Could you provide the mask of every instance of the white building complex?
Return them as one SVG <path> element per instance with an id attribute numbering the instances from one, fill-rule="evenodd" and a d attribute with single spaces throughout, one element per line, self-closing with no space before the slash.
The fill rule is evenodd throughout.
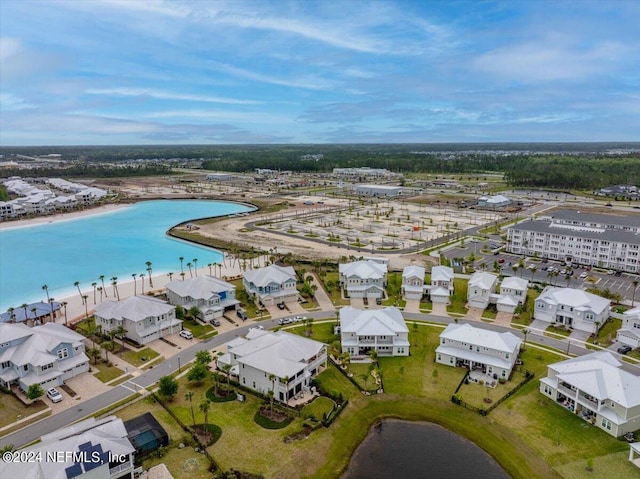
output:
<path id="1" fill-rule="evenodd" d="M 282 331 L 274 332 L 257 329 L 253 329 L 243 338 L 237 338 L 228 343 L 228 352 L 218 358 L 219 366 L 226 364 L 232 366 L 232 374 L 237 375 L 241 384 L 263 394 L 273 391 L 275 400 L 285 403 L 296 395 L 310 390 L 310 381 L 322 370 L 326 368 L 327 356 L 327 346 L 320 342 Z"/>
<path id="2" fill-rule="evenodd" d="M 408 340 L 408 329 L 402 314 L 398 308 L 393 307 L 371 310 L 362 310 L 347 306 L 339 311 L 339 321 L 342 351 L 348 353 L 353 357 L 365 355 L 370 351 L 375 351 L 380 356 L 408 356 L 410 351 L 410 344 Z"/>
<path id="3" fill-rule="evenodd" d="M 383 298 L 385 294 L 387 271 L 387 265 L 374 260 L 369 259 L 343 264 L 339 264 L 339 280 L 344 296 L 352 298 L 365 298 L 372 299 Z"/>
<path id="4" fill-rule="evenodd" d="M 610 314 L 610 301 L 599 296 L 578 289 L 547 286 L 535 301 L 534 319 L 595 334 L 597 329 L 603 326 Z"/>
<path id="5" fill-rule="evenodd" d="M 634 375 L 621 368 L 622 364 L 608 351 L 600 351 L 549 365 L 547 377 L 540 380 L 540 392 L 585 420 L 595 425 L 613 436 L 619 437 L 629 432 L 640 429 L 640 377 Z"/>
<path id="6" fill-rule="evenodd" d="M 570 210 L 558 210 L 542 216 L 538 219 L 521 222 L 507 229 L 507 252 L 552 259 L 572 263 L 595 266 L 630 272 L 640 272 L 640 217 L 635 215 L 624 216 L 588 213 Z"/>
<path id="7" fill-rule="evenodd" d="M 514 313 L 518 305 L 522 305 L 526 302 L 529 282 L 527 279 L 516 277 L 505 277 L 500 285 L 500 293 L 496 299 L 497 311 L 501 312 Z"/>
<path id="8" fill-rule="evenodd" d="M 59 324 L 49 323 L 39 326 L 29 327 L 21 323 L 12 324 L 0 323 L 0 386 L 8 389 L 15 384 L 25 392 L 31 384 L 39 384 L 44 389 L 62 385 L 65 381 L 89 370 L 89 358 L 85 355 L 84 337 Z"/>
<path id="9" fill-rule="evenodd" d="M 440 336 L 440 344 L 436 350 L 436 362 L 450 366 L 467 368 L 471 371 L 477 371 L 497 379 L 509 379 L 520 350 L 521 340 L 509 331 L 501 333 L 474 327 L 469 324 L 449 324 Z"/>
<path id="10" fill-rule="evenodd" d="M 199 277 L 188 279 L 183 281 L 179 280 L 174 280 L 168 283 L 166 287 L 168 302 L 173 305 L 179 305 L 183 307 L 187 310 L 194 306 L 200 309 L 203 320 L 208 321 L 222 316 L 226 310 L 237 308 L 239 302 L 235 297 L 235 286 L 232 284 L 212 276 L 199 276 Z"/>
<path id="11" fill-rule="evenodd" d="M 354 167 L 350 168 L 333 168 L 333 174 L 337 176 L 354 177 L 377 177 L 381 178 L 393 176 L 395 174 L 388 170 L 380 168 L 360 167 Z"/>
<path id="12" fill-rule="evenodd" d="M 101 327 L 103 333 L 117 330 L 122 325 L 126 330 L 125 337 L 136 343 L 143 345 L 166 336 L 177 333 L 182 330 L 182 321 L 175 317 L 175 307 L 161 300 L 147 296 L 132 296 L 120 301 L 106 301 L 96 306 L 94 312 L 96 326 Z"/>
<path id="13" fill-rule="evenodd" d="M 493 196 L 481 196 L 478 200 L 478 206 L 481 207 L 493 209 L 503 208 L 510 205 L 513 202 L 509 198 L 503 195 L 495 195 Z"/>
<path id="14" fill-rule="evenodd" d="M 402 195 L 402 187 L 398 186 L 385 185 L 365 184 L 359 184 L 354 186 L 354 191 L 356 195 L 364 196 L 383 197 L 394 197 Z"/>
<path id="15" fill-rule="evenodd" d="M 640 348 L 640 306 L 632 309 L 628 310 L 623 313 L 623 320 L 621 328 L 618 330 L 616 340 L 633 348 Z"/>

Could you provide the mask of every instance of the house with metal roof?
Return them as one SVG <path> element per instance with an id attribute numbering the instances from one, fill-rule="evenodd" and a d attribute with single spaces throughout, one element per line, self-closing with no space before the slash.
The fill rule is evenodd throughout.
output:
<path id="1" fill-rule="evenodd" d="M 549 365 L 547 376 L 540 381 L 540 392 L 568 410 L 615 437 L 640 429 L 640 377 L 622 369 L 622 365 L 609 351 L 599 351 Z"/>
<path id="2" fill-rule="evenodd" d="M 401 293 L 406 300 L 419 300 L 423 297 L 425 290 L 424 286 L 425 268 L 417 265 L 411 265 L 404 268 L 402 275 Z"/>
<path id="3" fill-rule="evenodd" d="M 201 312 L 201 319 L 207 321 L 222 316 L 226 310 L 237 309 L 239 302 L 235 297 L 235 285 L 212 276 L 201 276 L 184 280 L 174 280 L 169 282 L 166 286 L 167 298 L 170 304 L 183 306 L 187 310 L 195 306 L 199 308 Z"/>
<path id="4" fill-rule="evenodd" d="M 408 356 L 410 351 L 410 344 L 408 338 L 408 328 L 400 310 L 394 307 L 388 307 L 381 309 L 363 310 L 347 306 L 339 310 L 339 322 L 342 351 L 348 353 L 353 357 L 365 355 L 370 351 L 375 351 L 380 356 Z"/>
<path id="5" fill-rule="evenodd" d="M 628 310 L 623 313 L 622 325 L 620 329 L 618 330 L 616 340 L 621 343 L 629 346 L 633 348 L 640 348 L 640 306 L 632 309 Z"/>
<path id="6" fill-rule="evenodd" d="M 299 296 L 296 286 L 297 280 L 295 270 L 290 266 L 281 266 L 274 264 L 264 267 L 243 272 L 243 285 L 247 293 L 256 298 L 264 305 L 273 305 L 281 303 L 287 303 L 296 302 Z"/>
<path id="7" fill-rule="evenodd" d="M 454 272 L 453 268 L 446 266 L 434 266 L 431 271 L 431 281 L 428 287 L 431 301 L 435 303 L 442 303 L 449 304 L 451 295 L 453 295 L 454 289 Z"/>
<path id="8" fill-rule="evenodd" d="M 534 314 L 534 319 L 591 333 L 595 333 L 597 329 L 603 326 L 610 314 L 610 301 L 602 297 L 578 289 L 547 286 L 535 301 Z"/>
<path id="9" fill-rule="evenodd" d="M 182 321 L 175 317 L 175 307 L 161 300 L 147 296 L 132 296 L 119 301 L 106 301 L 96 306 L 94 312 L 96 326 L 100 327 L 103 333 L 117 330 L 122 325 L 126 330 L 125 337 L 134 342 L 143 345 L 160 338 L 182 331 Z"/>
<path id="10" fill-rule="evenodd" d="M 53 301 L 49 302 L 44 302 L 40 301 L 23 306 L 11 308 L 6 312 L 0 314 L 0 323 L 25 323 L 29 326 L 38 325 L 48 321 L 54 321 L 58 316 L 59 311 L 61 307 L 61 303 Z"/>
<path id="11" fill-rule="evenodd" d="M 518 305 L 522 305 L 526 302 L 529 280 L 522 278 L 513 276 L 513 277 L 505 277 L 500 285 L 499 293 L 496 297 L 495 300 L 497 311 L 501 312 L 514 313 Z M 492 297 L 491 301 L 493 304 L 494 300 Z"/>
<path id="12" fill-rule="evenodd" d="M 498 280 L 498 276 L 488 272 L 480 271 L 476 271 L 470 278 L 468 282 L 467 299 L 468 306 L 481 309 L 486 309 L 491 299 L 491 296 L 495 294 Z"/>
<path id="13" fill-rule="evenodd" d="M 362 260 L 339 265 L 339 280 L 345 297 L 356 298 L 365 298 L 372 299 L 383 298 L 385 294 L 387 271 L 387 265 L 373 260 Z"/>
<path id="14" fill-rule="evenodd" d="M 494 209 L 503 208 L 511 204 L 513 202 L 509 198 L 503 195 L 495 195 L 493 196 L 482 196 L 478 198 L 478 206 L 481 207 Z"/>
<path id="15" fill-rule="evenodd" d="M 227 353 L 218 358 L 218 367 L 230 364 L 233 374 L 237 375 L 240 384 L 266 395 L 272 390 L 276 400 L 285 403 L 299 394 L 310 391 L 310 382 L 318 373 L 326 368 L 327 356 L 327 348 L 326 344 L 283 331 L 272 332 L 255 328 L 251 330 L 244 338 L 238 338 L 227 344 Z"/>
<path id="16" fill-rule="evenodd" d="M 436 362 L 450 366 L 467 368 L 472 372 L 476 371 L 493 379 L 509 379 L 520 350 L 521 340 L 511 332 L 498 332 L 475 327 L 469 324 L 449 324 L 445 330 L 440 334 L 440 343 L 436 351 Z"/>
<path id="17" fill-rule="evenodd" d="M 89 370 L 89 358 L 85 355 L 84 337 L 62 325 L 49 323 L 39 326 L 29 327 L 21 323 L 0 323 L 0 386 L 9 389 L 12 385 L 16 385 L 26 392 L 31 384 L 40 384 L 45 389 L 61 385 L 67 380 Z"/>

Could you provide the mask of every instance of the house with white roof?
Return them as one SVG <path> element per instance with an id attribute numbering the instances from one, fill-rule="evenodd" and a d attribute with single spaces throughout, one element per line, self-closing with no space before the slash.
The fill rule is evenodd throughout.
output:
<path id="1" fill-rule="evenodd" d="M 61 385 L 67 380 L 89 370 L 89 358 L 85 355 L 84 337 L 62 325 L 50 323 L 39 326 L 29 327 L 21 323 L 0 323 L 0 386 L 8 389 L 14 384 L 26 392 L 31 384 L 40 384 L 45 389 Z"/>
<path id="2" fill-rule="evenodd" d="M 119 301 L 106 301 L 96 306 L 94 312 L 96 326 L 100 327 L 103 333 L 117 330 L 122 325 L 126 330 L 125 337 L 139 344 L 143 345 L 155 340 L 182 331 L 182 321 L 175 317 L 175 307 L 163 301 L 149 296 L 133 296 Z"/>
<path id="3" fill-rule="evenodd" d="M 453 268 L 446 266 L 434 266 L 431 271 L 431 282 L 429 288 L 428 287 L 431 301 L 435 303 L 442 303 L 449 304 L 451 295 L 453 295 L 454 289 L 454 272 Z"/>
<path id="4" fill-rule="evenodd" d="M 366 355 L 370 351 L 376 351 L 379 356 L 408 356 L 410 351 L 410 344 L 408 338 L 408 328 L 400 310 L 394 307 L 388 307 L 381 309 L 363 310 L 347 306 L 339 310 L 339 321 L 342 351 L 354 356 Z"/>
<path id="5" fill-rule="evenodd" d="M 102 419 L 91 418 L 43 436 L 40 442 L 21 450 L 28 457 L 42 459 L 33 461 L 11 462 L 0 461 L 0 478 L 16 477 L 31 479 L 128 479 L 133 478 L 135 448 L 129 440 L 123 421 L 115 416 L 110 416 Z"/>
<path id="6" fill-rule="evenodd" d="M 640 348 L 640 306 L 626 311 L 623 314 L 622 327 L 618 330 L 616 340 L 621 343 L 629 346 L 633 348 Z"/>
<path id="7" fill-rule="evenodd" d="M 424 293 L 424 287 L 425 267 L 415 265 L 411 265 L 404 268 L 402 275 L 401 293 L 406 300 L 421 300 Z"/>
<path id="8" fill-rule="evenodd" d="M 298 394 L 309 390 L 311 381 L 318 373 L 326 368 L 327 358 L 327 348 L 326 344 L 283 331 L 274 332 L 257 329 L 251 329 L 245 338 L 236 338 L 227 344 L 227 353 L 218 358 L 218 366 L 231 365 L 232 373 L 237 375 L 240 384 L 263 394 L 273 391 L 275 399 L 285 403 Z"/>
<path id="9" fill-rule="evenodd" d="M 548 375 L 540 380 L 540 392 L 585 420 L 595 425 L 615 437 L 640 429 L 640 377 L 622 369 L 622 365 L 609 351 L 600 351 L 548 365 Z"/>
<path id="10" fill-rule="evenodd" d="M 235 297 L 235 286 L 232 284 L 212 276 L 200 276 L 184 280 L 174 280 L 169 282 L 166 286 L 167 297 L 170 304 L 182 306 L 187 310 L 195 306 L 199 308 L 201 312 L 202 319 L 206 321 L 222 316 L 226 310 L 237 309 L 239 302 Z"/>
<path id="11" fill-rule="evenodd" d="M 490 301 L 493 294 L 495 294 L 498 280 L 497 276 L 491 273 L 482 271 L 476 271 L 470 278 L 468 282 L 467 298 L 468 306 L 481 309 L 486 309 Z"/>
<path id="12" fill-rule="evenodd" d="M 558 324 L 571 328 L 591 333 L 603 326 L 610 314 L 610 301 L 604 298 L 578 289 L 547 286 L 535 302 L 534 319 L 545 321 L 552 324 Z"/>
<path id="13" fill-rule="evenodd" d="M 496 379 L 509 379 L 520 350 L 521 339 L 510 332 L 498 332 L 475 327 L 469 324 L 449 324 L 445 330 L 440 334 L 440 343 L 436 351 L 436 362 L 450 366 L 467 368 L 471 371 L 479 371 Z"/>
<path id="14" fill-rule="evenodd" d="M 281 266 L 274 264 L 264 267 L 243 272 L 243 285 L 247 293 L 256 298 L 264 305 L 275 305 L 281 303 L 289 303 L 296 302 L 299 296 L 296 286 L 297 278 L 293 267 L 289 266 Z"/>
<path id="15" fill-rule="evenodd" d="M 500 286 L 500 293 L 495 299 L 497 311 L 501 312 L 514 313 L 518 305 L 524 305 L 527 296 L 529 281 L 526 279 L 513 276 L 513 277 L 505 277 Z"/>
<path id="16" fill-rule="evenodd" d="M 385 294 L 387 271 L 387 265 L 373 260 L 362 260 L 344 264 L 339 264 L 339 280 L 345 297 L 356 298 L 365 298 L 372 299 L 383 298 Z"/>
<path id="17" fill-rule="evenodd" d="M 43 302 L 41 301 L 14 308 L 10 308 L 7 312 L 0 314 L 0 322 L 24 322 L 29 326 L 38 325 L 48 321 L 55 320 L 58 316 L 62 304 L 54 301 L 48 302 Z"/>

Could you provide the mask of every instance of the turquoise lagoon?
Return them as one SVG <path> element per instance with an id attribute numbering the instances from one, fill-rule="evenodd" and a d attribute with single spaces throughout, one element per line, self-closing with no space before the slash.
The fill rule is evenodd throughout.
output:
<path id="1" fill-rule="evenodd" d="M 145 262 L 152 261 L 153 274 L 181 271 L 179 257 L 184 257 L 184 264 L 197 257 L 199 267 L 222 260 L 222 254 L 215 250 L 194 245 L 167 237 L 166 230 L 187 220 L 247 212 L 253 210 L 250 206 L 228 202 L 197 200 L 157 200 L 137 203 L 126 208 L 102 214 L 26 227 L 8 228 L 0 231 L 0 311 L 47 298 L 41 286 L 47 283 L 50 296 L 59 299 L 78 291 L 73 284 L 78 281 L 83 292 L 92 296 L 92 282 L 100 284 L 99 275 L 105 275 L 105 285 L 110 285 L 110 277 L 117 277 L 119 283 L 130 281 L 133 273 L 147 273 Z"/>

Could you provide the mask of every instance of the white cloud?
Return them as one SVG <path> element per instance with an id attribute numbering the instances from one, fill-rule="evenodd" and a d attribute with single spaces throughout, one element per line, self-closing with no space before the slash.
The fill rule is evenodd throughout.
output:
<path id="1" fill-rule="evenodd" d="M 85 93 L 93 95 L 122 96 L 130 96 L 135 97 L 139 96 L 165 100 L 180 100 L 198 102 L 221 103 L 225 104 L 246 105 L 251 105 L 263 103 L 259 101 L 208 96 L 185 94 L 164 91 L 160 90 L 140 88 L 93 88 L 85 90 Z"/>
<path id="2" fill-rule="evenodd" d="M 11 111 L 35 108 L 35 105 L 32 104 L 21 98 L 9 93 L 2 92 L 0 95 L 0 111 Z"/>

